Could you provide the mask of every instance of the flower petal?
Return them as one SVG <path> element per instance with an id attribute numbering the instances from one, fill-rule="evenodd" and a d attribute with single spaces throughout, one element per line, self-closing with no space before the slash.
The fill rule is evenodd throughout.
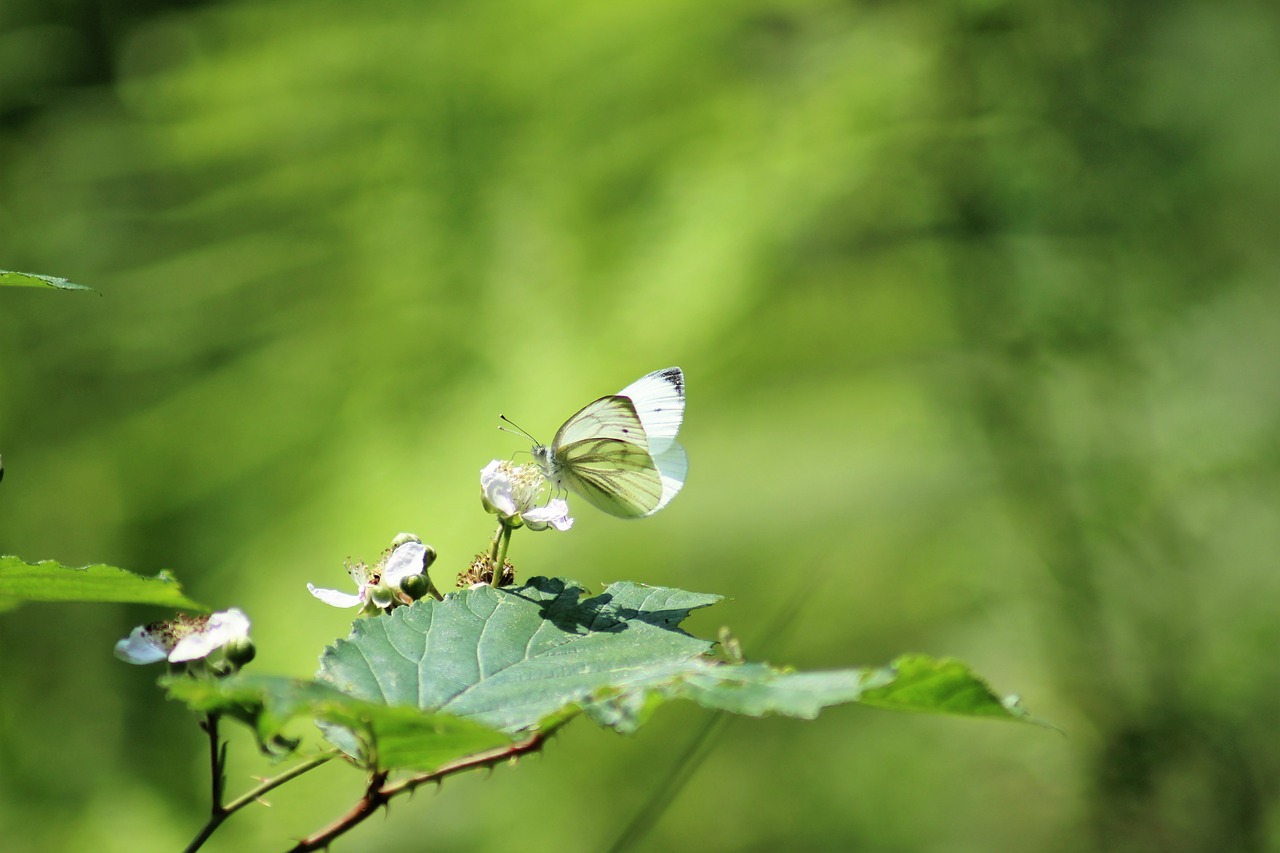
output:
<path id="1" fill-rule="evenodd" d="M 161 661 L 167 659 L 167 652 L 155 640 L 148 631 L 146 626 L 138 626 L 133 629 L 128 637 L 117 642 L 115 646 L 115 655 L 122 660 L 134 664 L 142 665 Z"/>
<path id="2" fill-rule="evenodd" d="M 509 517 L 515 514 L 518 510 L 513 494 L 513 485 L 509 473 L 504 469 L 502 460 L 493 460 L 481 471 L 481 481 L 483 497 L 490 508 L 500 515 Z"/>
<path id="3" fill-rule="evenodd" d="M 317 588 L 308 582 L 307 587 L 312 595 L 325 603 L 336 607 L 347 608 L 357 606 L 363 603 L 362 596 L 346 593 L 338 590 Z"/>
<path id="4" fill-rule="evenodd" d="M 427 547 L 421 541 L 408 541 L 396 547 L 385 563 L 382 574 L 384 583 L 394 588 L 398 588 L 404 578 L 422 573 L 426 563 Z"/>

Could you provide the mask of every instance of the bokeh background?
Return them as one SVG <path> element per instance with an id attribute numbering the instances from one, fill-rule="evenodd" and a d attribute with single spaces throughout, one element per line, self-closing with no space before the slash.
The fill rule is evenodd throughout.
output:
<path id="1" fill-rule="evenodd" d="M 249 611 L 263 671 L 305 676 L 350 617 L 307 596 L 305 582 L 341 587 L 343 559 L 375 556 L 401 530 L 417 531 L 443 554 L 433 575 L 447 586 L 491 535 L 477 495 L 479 468 L 527 447 L 495 429 L 501 411 L 545 439 L 579 405 L 670 363 L 687 371 L 689 485 L 669 509 L 643 522 L 622 522 L 582 508 L 572 533 L 516 536 L 512 554 L 522 573 L 685 586 L 731 597 L 690 624 L 706 637 L 728 624 L 753 658 L 813 668 L 881 663 L 906 650 L 960 657 L 1063 731 L 840 708 L 814 722 L 732 719 L 689 761 L 707 714 L 670 706 L 633 739 L 576 724 L 537 758 L 421 792 L 339 844 L 344 850 L 605 852 L 640 817 L 623 849 L 724 851 L 1279 850 L 1280 396 L 1280 13 L 1269 0 L 877 3 L 869 0 L 562 0 L 182 2 L 6 0 L 0 7 L 0 267 L 66 276 L 102 293 L 0 292 L 0 553 L 177 573 L 196 599 Z M 0 838 L 9 850 L 181 850 L 204 818 L 205 745 L 186 713 L 154 691 L 155 671 L 118 664 L 110 648 L 134 624 L 166 615 L 148 608 L 32 605 L 0 615 Z M 206 850 L 275 850 L 340 813 L 358 796 L 358 774 L 333 765 L 231 819 Z M 270 770 L 236 731 L 230 790 Z"/>

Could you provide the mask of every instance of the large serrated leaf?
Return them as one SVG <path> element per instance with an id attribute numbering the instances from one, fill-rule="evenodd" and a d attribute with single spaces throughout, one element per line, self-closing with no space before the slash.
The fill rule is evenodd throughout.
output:
<path id="1" fill-rule="evenodd" d="M 347 751 L 363 763 L 381 770 L 408 769 L 431 771 L 452 760 L 511 745 L 510 737 L 475 721 L 446 714 L 429 714 L 410 708 L 371 703 L 348 696 L 324 684 L 272 676 L 239 675 L 218 680 L 171 676 L 162 679 L 171 698 L 184 702 L 195 711 L 224 715 L 242 721 L 254 729 L 265 751 L 278 752 L 293 745 L 284 736 L 285 727 L 295 720 L 308 718 L 338 727 L 350 739 Z"/>
<path id="2" fill-rule="evenodd" d="M 64 278 L 32 273 L 27 273 L 5 270 L 0 270 L 0 286 L 15 286 L 50 287 L 62 290 L 86 291 L 95 292 L 93 288 L 71 282 Z"/>
<path id="3" fill-rule="evenodd" d="M 350 639 L 339 641 L 322 655 L 319 678 L 358 698 L 469 717 L 506 732 L 527 729 L 570 705 L 589 703 L 595 693 L 651 678 L 656 670 L 704 655 L 713 644 L 688 635 L 677 627 L 692 610 L 713 604 L 722 597 L 628 583 L 612 584 L 602 595 L 582 601 L 585 590 L 564 580 L 537 578 L 523 587 L 479 588 L 451 594 L 441 602 L 425 600 L 384 617 L 357 621 Z"/>
<path id="4" fill-rule="evenodd" d="M 176 609 L 207 610 L 204 606 L 186 597 L 182 592 L 180 584 L 166 571 L 152 577 L 141 576 L 120 568 L 102 564 L 79 567 L 69 567 L 52 560 L 30 563 L 14 556 L 0 556 L 0 609 L 14 606 L 22 601 L 67 602 L 138 603 L 171 607 Z"/>

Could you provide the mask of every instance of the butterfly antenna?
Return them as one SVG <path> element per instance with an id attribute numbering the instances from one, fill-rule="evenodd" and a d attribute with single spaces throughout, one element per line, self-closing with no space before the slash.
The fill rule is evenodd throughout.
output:
<path id="1" fill-rule="evenodd" d="M 504 415 L 500 413 L 499 418 L 514 429 L 509 429 L 504 426 L 500 426 L 498 430 L 521 436 L 536 445 L 540 443 L 534 437 L 518 425 Z"/>

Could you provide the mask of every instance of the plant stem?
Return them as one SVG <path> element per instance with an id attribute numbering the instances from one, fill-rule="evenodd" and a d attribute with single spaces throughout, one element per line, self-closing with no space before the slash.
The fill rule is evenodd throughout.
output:
<path id="1" fill-rule="evenodd" d="M 186 853 L 198 850 L 222 822 L 229 813 L 222 807 L 222 798 L 225 787 L 225 776 L 224 765 L 226 754 L 224 746 L 220 741 L 218 730 L 219 716 L 215 713 L 211 713 L 201 722 L 201 726 L 209 736 L 210 750 L 211 793 L 210 818 L 186 849 Z"/>
<path id="2" fill-rule="evenodd" d="M 272 778 L 263 780 L 259 785 L 226 805 L 223 809 L 228 815 L 258 800 L 264 795 L 275 788 L 328 762 L 338 754 L 338 750 L 333 750 L 314 757 Z"/>
<path id="3" fill-rule="evenodd" d="M 209 819 L 183 853 L 195 853 L 225 820 L 238 810 L 258 800 L 269 791 L 327 762 L 339 753 L 337 749 L 312 758 L 274 777 L 264 780 L 257 786 L 224 806 L 221 802 L 222 793 L 225 786 L 225 745 L 215 748 L 217 767 L 215 778 L 215 797 Z M 216 724 L 214 737 L 216 741 Z"/>
<path id="4" fill-rule="evenodd" d="M 428 572 L 424 571 L 423 573 L 427 580 L 427 593 L 437 601 L 443 601 L 443 596 L 433 582 Z"/>
<path id="5" fill-rule="evenodd" d="M 385 783 L 389 774 L 385 771 L 372 774 L 364 795 L 346 814 L 328 826 L 299 841 L 288 853 L 299 853 L 327 849 L 333 840 L 354 828 L 399 794 L 411 791 L 422 784 L 441 781 L 445 778 L 468 770 L 489 767 L 540 749 L 547 739 L 573 716 L 566 716 L 519 742 L 478 753 L 450 762 L 428 773 L 421 774 L 390 784 Z"/>
<path id="6" fill-rule="evenodd" d="M 219 715 L 211 712 L 206 718 L 202 726 L 209 736 L 210 748 L 211 783 L 211 809 L 216 812 L 221 809 L 222 798 L 225 790 L 225 760 L 226 754 L 225 745 L 221 743 L 218 730 Z"/>
<path id="7" fill-rule="evenodd" d="M 495 588 L 500 586 L 506 557 L 513 528 L 504 521 L 500 521 L 499 529 L 496 533 L 491 551 L 491 561 L 493 565 L 493 576 L 491 584 Z"/>

